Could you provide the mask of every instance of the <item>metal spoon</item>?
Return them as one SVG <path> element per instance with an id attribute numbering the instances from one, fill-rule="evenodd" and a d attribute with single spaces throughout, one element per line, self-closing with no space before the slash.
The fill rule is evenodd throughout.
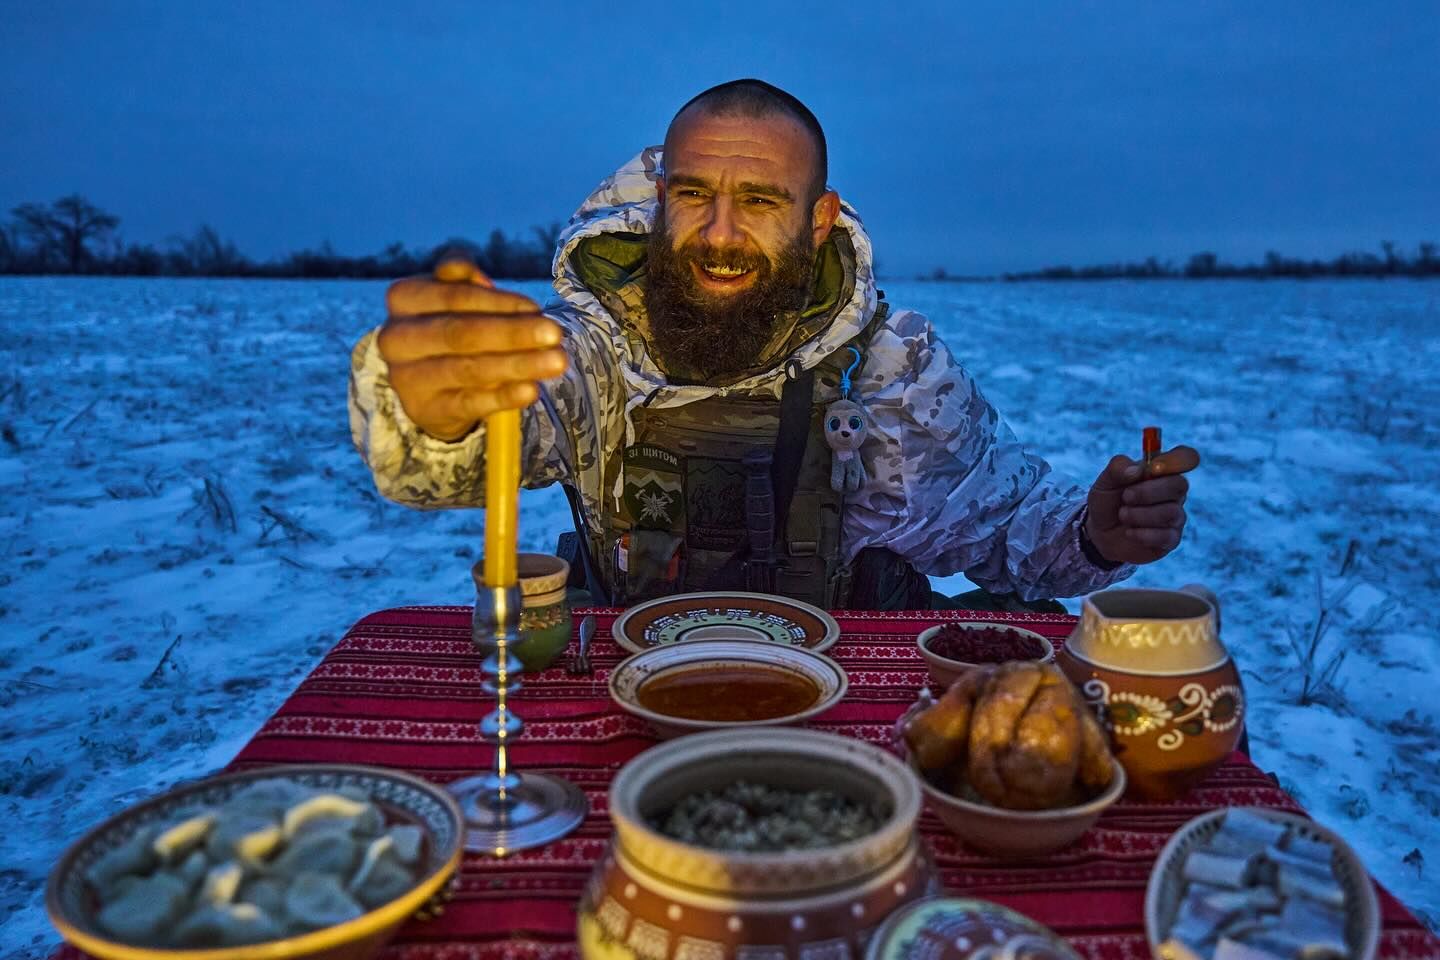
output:
<path id="1" fill-rule="evenodd" d="M 577 653 L 568 664 L 567 672 L 572 675 L 591 675 L 592 669 L 588 654 L 591 640 L 595 630 L 596 621 L 594 615 L 586 615 L 582 620 L 579 627 L 579 643 Z"/>

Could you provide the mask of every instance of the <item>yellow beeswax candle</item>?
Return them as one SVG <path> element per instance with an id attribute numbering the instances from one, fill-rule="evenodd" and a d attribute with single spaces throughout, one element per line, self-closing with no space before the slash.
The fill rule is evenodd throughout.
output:
<path id="1" fill-rule="evenodd" d="M 521 415 L 519 410 L 504 410 L 486 417 L 485 457 L 486 461 L 486 497 L 484 575 L 486 585 L 490 587 L 509 587 L 517 582 L 518 493 L 520 481 Z"/>

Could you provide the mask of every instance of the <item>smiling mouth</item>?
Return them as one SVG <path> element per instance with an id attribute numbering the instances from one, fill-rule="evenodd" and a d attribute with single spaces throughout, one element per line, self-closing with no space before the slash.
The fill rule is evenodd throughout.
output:
<path id="1" fill-rule="evenodd" d="M 728 287 L 739 286 L 754 275 L 755 270 L 725 267 L 714 265 L 702 265 L 692 262 L 692 268 L 701 280 L 711 286 L 720 287 Z"/>

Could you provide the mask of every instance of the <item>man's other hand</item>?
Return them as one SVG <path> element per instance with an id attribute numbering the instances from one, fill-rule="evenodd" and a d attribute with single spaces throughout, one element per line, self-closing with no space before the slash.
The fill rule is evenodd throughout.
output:
<path id="1" fill-rule="evenodd" d="M 1182 445 L 1163 452 L 1154 458 L 1147 472 L 1145 464 L 1119 454 L 1112 459 L 1089 491 L 1086 534 L 1102 556 L 1114 563 L 1144 564 L 1160 559 L 1176 548 L 1181 541 L 1187 517 L 1184 506 L 1190 484 L 1184 475 L 1199 466 L 1200 456 L 1195 449 Z"/>
<path id="2" fill-rule="evenodd" d="M 541 314 L 538 304 L 523 295 L 497 289 L 479 268 L 461 258 L 442 261 L 431 276 L 408 277 L 392 283 L 387 292 L 388 317 L 378 336 L 378 347 L 389 368 L 390 381 L 407 415 L 424 433 L 449 442 L 467 435 L 481 419 L 499 410 L 524 408 L 538 399 L 539 381 L 560 376 L 568 366 L 561 326 Z"/>

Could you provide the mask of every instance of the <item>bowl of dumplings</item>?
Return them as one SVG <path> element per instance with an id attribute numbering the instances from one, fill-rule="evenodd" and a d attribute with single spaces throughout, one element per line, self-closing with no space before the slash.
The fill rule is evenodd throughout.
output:
<path id="1" fill-rule="evenodd" d="M 406 920 L 433 907 L 458 868 L 465 836 L 459 807 L 443 789 L 400 771 L 357 766 L 317 764 L 261 768 L 191 783 L 130 808 L 94 828 L 62 854 L 47 883 L 46 904 L 50 920 L 69 943 L 96 957 L 118 960 L 272 958 L 368 958 L 378 953 Z"/>

